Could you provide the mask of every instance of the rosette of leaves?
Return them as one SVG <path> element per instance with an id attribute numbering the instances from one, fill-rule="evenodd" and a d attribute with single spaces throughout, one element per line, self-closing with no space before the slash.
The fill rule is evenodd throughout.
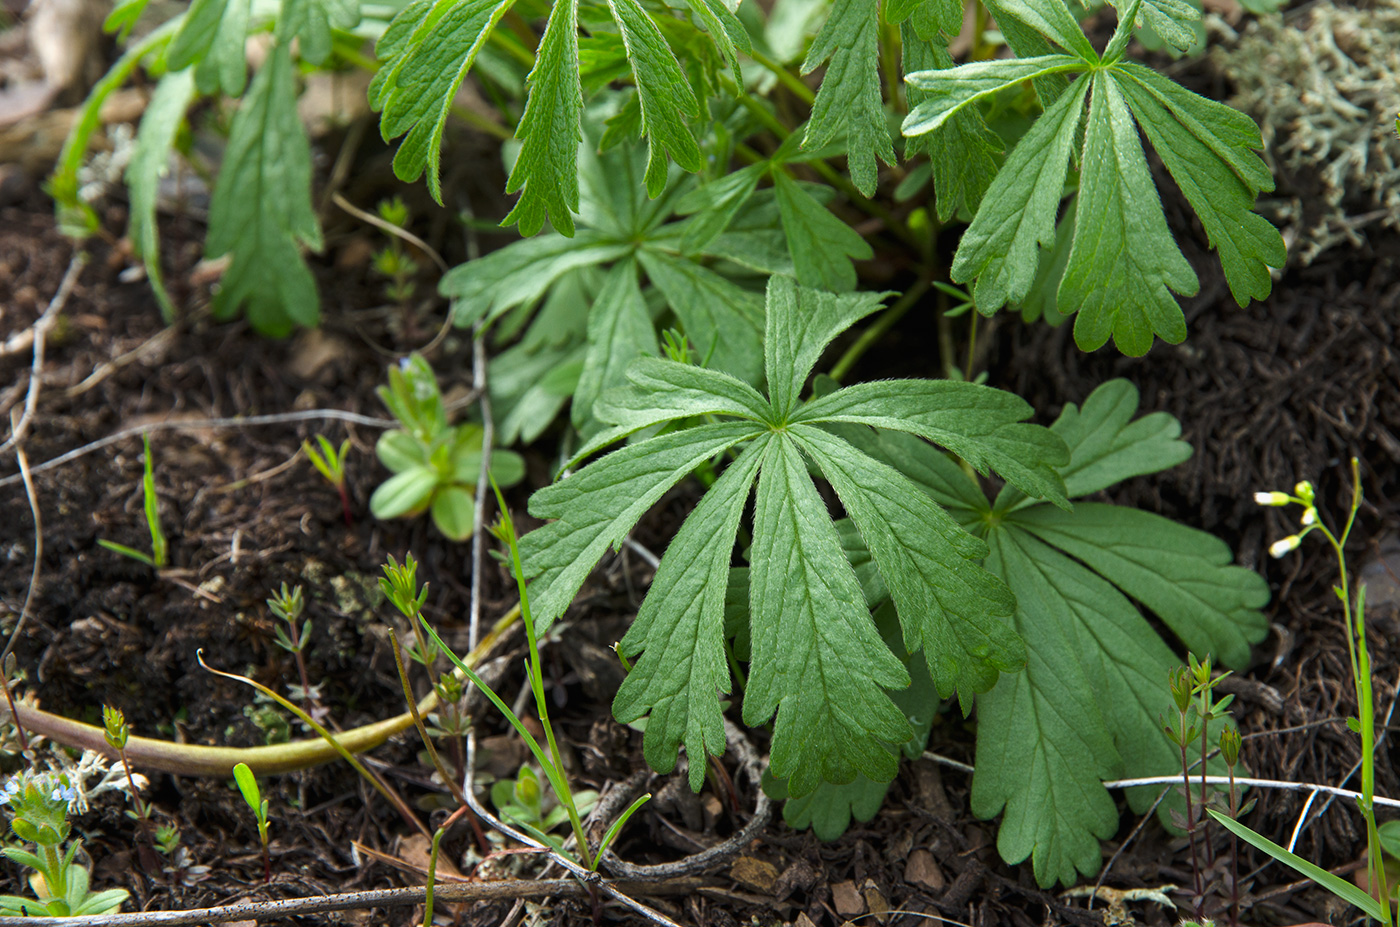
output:
<path id="1" fill-rule="evenodd" d="M 994 471 L 1033 497 L 1067 505 L 1055 466 L 1068 460 L 1062 440 L 1043 427 L 1025 423 L 1031 408 L 1012 394 L 960 381 L 898 380 L 857 384 L 803 403 L 799 396 L 813 366 L 832 338 L 881 305 L 878 293 L 839 295 L 802 288 L 789 278 L 773 277 L 767 291 L 763 350 L 767 395 L 731 375 L 670 360 L 641 358 L 628 367 L 628 386 L 604 394 L 594 411 L 610 428 L 582 450 L 579 459 L 645 428 L 660 432 L 608 454 L 531 497 L 530 514 L 551 521 L 522 539 L 522 551 L 536 619 L 546 625 L 563 613 L 605 550 L 619 545 L 648 508 L 692 471 L 732 457 L 671 542 L 620 653 L 639 657 L 615 699 L 614 714 L 623 723 L 648 715 L 643 752 L 654 769 L 670 771 L 685 744 L 692 788 L 703 783 L 706 754 L 719 755 L 725 744 L 720 696 L 731 689 L 724 614 L 730 564 L 747 501 L 753 493 L 747 621 L 741 629 L 749 656 L 742 717 L 751 726 L 775 719 L 770 770 L 797 796 L 813 791 L 822 781 L 849 782 L 858 774 L 886 781 L 897 771 L 891 747 L 911 739 L 910 724 L 889 693 L 909 686 L 911 674 L 879 634 L 812 473 L 825 477 L 859 529 L 892 591 L 904 647 L 925 662 L 939 695 L 958 694 L 965 704 L 1026 661 L 1025 647 L 1008 621 L 1015 601 L 1005 583 L 977 565 L 988 549 L 906 477 L 827 430 L 831 423 L 858 423 L 901 431 L 948 447 L 979 472 Z"/>
<path id="2" fill-rule="evenodd" d="M 482 426 L 472 423 L 450 426 L 435 375 L 422 355 L 415 354 L 389 372 L 389 386 L 377 389 L 381 399 L 404 428 L 387 430 L 376 443 L 376 455 L 394 475 L 374 490 L 369 504 L 375 518 L 413 517 L 429 510 L 434 523 L 445 536 L 460 541 L 470 536 L 474 526 L 476 484 L 480 478 L 484 436 Z M 516 453 L 492 448 L 489 472 L 499 486 L 512 486 L 524 478 L 524 462 Z"/>
<path id="3" fill-rule="evenodd" d="M 1178 344 L 1186 337 L 1185 318 L 1173 294 L 1194 295 L 1199 281 L 1169 231 L 1139 136 L 1141 130 L 1194 210 L 1219 257 L 1234 298 L 1241 306 L 1269 295 L 1271 267 L 1282 267 L 1286 255 L 1281 235 L 1252 209 L 1258 193 L 1273 190 L 1272 175 L 1256 151 L 1264 147 L 1256 124 L 1246 115 L 1193 93 L 1151 69 L 1123 57 L 1136 22 L 1150 26 L 1168 45 L 1185 50 L 1195 38 L 1191 25 L 1200 12 L 1183 0 L 1118 0 L 1120 21 L 1102 56 L 1097 52 L 1062 0 L 988 0 L 1016 57 L 915 71 L 904 78 L 922 97 L 903 122 L 904 135 L 916 137 L 956 130 L 953 121 L 975 103 L 1031 80 L 1046 110 L 1007 155 L 961 239 L 950 272 L 955 282 L 972 282 L 976 308 L 986 315 L 1038 293 L 1040 302 L 1076 314 L 1074 334 L 1080 348 L 1093 351 L 1111 339 L 1124 354 L 1144 355 L 1156 337 Z M 1073 158 L 1079 167 L 1074 205 L 1055 226 Z"/>
<path id="4" fill-rule="evenodd" d="M 982 565 L 1015 593 L 1015 612 L 999 618 L 1025 642 L 1029 659 L 1024 672 L 1003 677 L 976 698 L 977 740 L 971 802 L 978 817 L 1004 815 L 997 842 L 1002 857 L 1013 865 L 1029 857 L 1042 887 L 1097 872 L 1102 862 L 1098 843 L 1117 832 L 1119 813 L 1102 780 L 1180 773 L 1180 756 L 1162 734 L 1159 719 L 1173 710 L 1166 675 L 1181 662 L 1140 611 L 1153 612 L 1192 653 L 1212 653 L 1228 667 L 1247 664 L 1250 645 L 1264 638 L 1268 623 L 1259 610 L 1269 600 L 1268 584 L 1255 572 L 1233 565 L 1230 549 L 1216 537 L 1143 510 L 1089 500 L 1120 480 L 1166 470 L 1191 456 L 1177 421 L 1165 412 L 1135 418 L 1139 394 L 1130 383 L 1118 379 L 1099 386 L 1080 407 L 1069 403 L 1051 429 L 1070 447 L 1070 461 L 1056 468 L 1074 505 L 1072 512 L 1030 498 L 1012 484 L 991 501 L 968 473 L 930 445 L 889 429 L 839 429 L 848 442 L 903 474 L 989 548 Z M 824 839 L 838 836 L 853 815 L 866 821 L 878 810 L 886 785 L 860 779 L 849 787 L 827 787 L 802 805 L 788 804 L 784 814 L 794 826 L 813 825 Z M 842 523 L 839 532 L 872 608 L 892 598 L 886 575 L 876 566 L 856 524 Z M 1157 791 L 1145 786 L 1127 792 L 1129 806 L 1141 814 L 1153 804 Z"/>
<path id="5" fill-rule="evenodd" d="M 641 145 L 623 141 L 601 154 L 592 143 L 605 136 L 604 118 L 618 109 L 598 107 L 589 120 L 589 143 L 579 147 L 581 202 L 574 238 L 548 231 L 454 268 L 442 281 L 441 292 L 452 299 L 456 324 L 494 323 L 498 341 L 525 330 L 519 343 L 500 353 L 491 363 L 491 394 L 501 418 L 501 442 L 533 441 L 571 400 L 571 422 L 588 438 L 601 424 L 591 415 L 595 400 L 607 389 L 622 385 L 627 364 L 640 355 L 659 355 L 657 328 L 678 327 L 710 366 L 753 384 L 762 381 L 762 281 L 772 274 L 795 274 L 799 282 L 834 290 L 853 290 L 857 277 L 851 259 L 871 257 L 869 245 L 823 205 L 831 191 L 791 179 L 785 166 L 802 159 L 794 140 L 761 163 L 701 183 L 674 171 L 661 195 L 649 200 L 640 187 L 647 156 Z M 764 177 L 772 179 L 772 187 L 758 188 Z"/>
<path id="6" fill-rule="evenodd" d="M 491 787 L 490 794 L 493 804 L 504 821 L 520 826 L 541 841 L 562 851 L 564 840 L 548 832 L 569 822 L 568 809 L 553 799 L 550 791 L 541 787 L 538 774 L 529 765 L 521 766 L 516 777 L 499 779 Z M 587 815 L 597 803 L 598 793 L 593 790 L 581 790 L 573 793 L 576 807 L 580 815 Z"/>

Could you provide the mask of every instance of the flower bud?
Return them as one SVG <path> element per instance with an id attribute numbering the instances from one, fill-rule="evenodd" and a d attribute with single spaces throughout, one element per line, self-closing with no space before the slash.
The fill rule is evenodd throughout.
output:
<path id="1" fill-rule="evenodd" d="M 1289 504 L 1291 500 L 1287 494 L 1275 491 L 1273 492 L 1256 492 L 1254 495 L 1254 500 L 1256 504 L 1263 506 L 1281 507 Z"/>
<path id="2" fill-rule="evenodd" d="M 1307 504 L 1311 504 L 1315 495 L 1313 485 L 1308 481 L 1301 481 L 1294 486 L 1295 494 Z"/>
<path id="3" fill-rule="evenodd" d="M 104 736 L 108 744 L 118 750 L 122 750 L 126 745 L 129 735 L 129 727 L 120 709 L 104 705 L 102 709 L 102 714 L 104 725 Z"/>
<path id="4" fill-rule="evenodd" d="M 1221 731 L 1219 745 L 1222 756 L 1228 767 L 1233 768 L 1238 762 L 1242 739 L 1238 731 L 1233 728 L 1226 728 Z"/>
<path id="5" fill-rule="evenodd" d="M 1300 545 L 1302 539 L 1297 535 L 1293 535 L 1282 539 L 1274 543 L 1269 550 L 1271 556 L 1275 558 L 1281 558 L 1292 551 L 1297 549 Z"/>
<path id="6" fill-rule="evenodd" d="M 1177 667 L 1169 673 L 1169 688 L 1179 712 L 1185 712 L 1189 706 L 1192 694 L 1191 681 L 1186 667 Z"/>
<path id="7" fill-rule="evenodd" d="M 1309 527 L 1317 523 L 1317 512 L 1315 507 L 1308 506 L 1301 517 L 1301 524 L 1305 527 Z"/>

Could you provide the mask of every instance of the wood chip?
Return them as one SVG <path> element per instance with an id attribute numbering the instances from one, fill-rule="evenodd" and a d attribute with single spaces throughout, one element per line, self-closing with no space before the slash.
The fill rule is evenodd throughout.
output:
<path id="1" fill-rule="evenodd" d="M 730 875 L 735 881 L 745 886 L 766 894 L 771 892 L 778 877 L 778 871 L 771 863 L 752 857 L 741 856 L 736 859 L 731 868 Z"/>
<path id="2" fill-rule="evenodd" d="M 904 870 L 903 877 L 906 882 L 936 894 L 942 892 L 946 886 L 946 879 L 928 849 L 915 849 L 910 855 Z"/>
<path id="3" fill-rule="evenodd" d="M 866 879 L 862 887 L 862 895 L 870 911 L 878 923 L 884 924 L 888 920 L 890 908 L 883 894 L 873 880 Z"/>
<path id="4" fill-rule="evenodd" d="M 865 913 L 867 908 L 866 900 L 858 890 L 852 881 L 844 881 L 831 886 L 834 907 L 839 915 L 849 918 Z"/>

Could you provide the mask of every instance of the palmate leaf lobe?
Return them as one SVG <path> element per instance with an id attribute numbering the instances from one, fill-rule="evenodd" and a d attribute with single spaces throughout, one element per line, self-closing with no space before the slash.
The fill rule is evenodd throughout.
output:
<path id="1" fill-rule="evenodd" d="M 986 550 L 902 476 L 824 429 L 876 424 L 932 437 L 1034 494 L 1063 502 L 1063 487 L 1051 468 L 1068 460 L 1063 443 L 1046 429 L 1021 423 L 1030 408 L 1013 396 L 973 384 L 899 380 L 852 387 L 803 404 L 798 397 L 823 348 L 844 329 L 880 306 L 877 294 L 838 295 L 800 288 L 789 278 L 776 277 L 768 289 L 764 365 L 770 391 L 766 397 L 733 376 L 647 356 L 629 366 L 627 387 L 606 392 L 594 408 L 600 420 L 613 426 L 582 450 L 581 457 L 642 429 L 666 426 L 658 435 L 609 453 L 531 498 L 531 514 L 554 520 L 523 539 L 527 570 L 535 578 L 537 619 L 547 623 L 562 612 L 608 545 L 616 546 L 645 509 L 696 466 L 733 447 L 736 456 L 685 523 L 663 558 L 654 586 L 620 652 L 639 657 L 614 705 L 618 717 L 632 721 L 649 712 L 645 752 L 653 766 L 670 770 L 682 743 L 689 753 L 692 785 L 703 776 L 701 758 L 724 747 L 717 698 L 730 687 L 724 648 L 725 600 L 735 537 L 748 495 L 755 493 L 747 628 L 729 631 L 745 640 L 750 662 L 743 717 L 752 725 L 775 718 L 772 771 L 794 796 L 812 792 L 823 781 L 849 782 L 858 774 L 885 780 L 894 774 L 894 748 L 914 733 L 889 694 L 910 682 L 904 665 L 874 628 L 864 594 L 808 467 L 827 475 L 870 543 L 877 570 L 894 589 L 905 641 L 924 652 L 946 691 L 985 688 L 1024 659 L 1017 639 L 998 624 L 1012 604 L 1003 584 L 971 565 Z M 712 423 L 667 431 L 703 415 Z"/>

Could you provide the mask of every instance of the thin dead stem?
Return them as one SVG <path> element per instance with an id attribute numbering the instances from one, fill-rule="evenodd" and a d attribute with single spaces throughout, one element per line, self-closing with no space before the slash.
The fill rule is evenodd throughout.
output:
<path id="1" fill-rule="evenodd" d="M 80 273 L 87 263 L 87 255 L 79 250 L 73 257 L 55 295 L 33 326 L 32 359 L 29 385 L 22 415 L 12 429 L 10 437 L 0 446 L 0 453 L 17 446 L 22 442 L 32 421 L 40 393 L 47 334 L 65 305 Z"/>

